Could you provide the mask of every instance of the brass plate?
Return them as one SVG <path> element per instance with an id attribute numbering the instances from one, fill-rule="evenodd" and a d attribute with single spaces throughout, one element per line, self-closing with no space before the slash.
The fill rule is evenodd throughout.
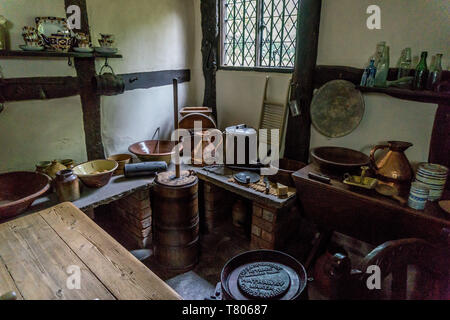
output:
<path id="1" fill-rule="evenodd" d="M 311 106 L 311 116 L 312 122 L 317 131 L 327 137 L 334 138 L 342 137 L 347 135 L 354 131 L 359 125 L 363 117 L 365 109 L 364 99 L 360 91 L 355 88 L 355 85 L 348 81 L 342 80 L 335 80 L 327 83 L 318 90 L 313 99 Z"/>

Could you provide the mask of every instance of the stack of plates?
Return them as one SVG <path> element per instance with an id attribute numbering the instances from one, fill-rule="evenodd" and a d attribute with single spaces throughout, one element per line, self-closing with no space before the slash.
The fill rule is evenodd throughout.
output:
<path id="1" fill-rule="evenodd" d="M 416 175 L 416 180 L 428 186 L 430 190 L 429 197 L 429 201 L 434 201 L 439 200 L 442 196 L 446 183 L 449 169 L 441 165 L 425 163 L 420 165 L 418 171 Z"/>

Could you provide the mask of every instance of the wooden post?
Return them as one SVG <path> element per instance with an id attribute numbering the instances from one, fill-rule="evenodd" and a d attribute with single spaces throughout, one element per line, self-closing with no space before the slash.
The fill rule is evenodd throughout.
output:
<path id="1" fill-rule="evenodd" d="M 203 70 L 205 81 L 205 89 L 203 105 L 212 108 L 214 117 L 217 119 L 216 101 L 216 74 L 218 62 L 219 32 L 219 0 L 201 0 L 201 9 L 202 31 L 203 35 L 202 44 Z"/>
<path id="2" fill-rule="evenodd" d="M 101 126 L 100 97 L 95 93 L 91 84 L 92 78 L 96 75 L 95 62 L 95 58 L 75 58 L 75 66 L 80 85 L 80 94 L 83 113 L 84 126 L 87 155 L 89 160 L 104 159 L 105 156 L 101 132 Z M 81 30 L 78 31 L 90 34 L 86 2 L 86 0 L 65 0 L 65 4 L 66 8 L 72 5 L 76 5 L 80 7 L 81 11 Z"/>
<path id="3" fill-rule="evenodd" d="M 301 0 L 299 10 L 297 36 L 297 47 L 295 68 L 293 81 L 296 88 L 296 94 L 297 102 L 301 111 L 301 115 L 296 117 L 290 115 L 288 124 L 286 140 L 285 153 L 286 157 L 292 159 L 307 162 L 309 157 L 311 130 L 310 106 L 313 94 L 313 80 L 317 57 L 321 7 L 322 0 Z"/>

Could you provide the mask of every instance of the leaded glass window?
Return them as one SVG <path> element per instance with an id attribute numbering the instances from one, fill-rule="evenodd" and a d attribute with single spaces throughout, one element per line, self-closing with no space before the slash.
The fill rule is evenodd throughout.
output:
<path id="1" fill-rule="evenodd" d="M 222 66 L 256 67 L 293 68 L 295 60 L 296 37 L 299 0 L 222 0 Z"/>

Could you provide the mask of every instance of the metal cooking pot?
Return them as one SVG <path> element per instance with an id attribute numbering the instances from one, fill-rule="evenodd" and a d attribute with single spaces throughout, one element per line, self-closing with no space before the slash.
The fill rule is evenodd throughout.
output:
<path id="1" fill-rule="evenodd" d="M 263 250 L 257 250 L 244 253 L 235 257 L 228 262 L 223 269 L 221 275 L 221 295 L 224 300 L 300 300 L 307 284 L 307 274 L 305 269 L 302 264 L 292 257 L 279 251 Z"/>

